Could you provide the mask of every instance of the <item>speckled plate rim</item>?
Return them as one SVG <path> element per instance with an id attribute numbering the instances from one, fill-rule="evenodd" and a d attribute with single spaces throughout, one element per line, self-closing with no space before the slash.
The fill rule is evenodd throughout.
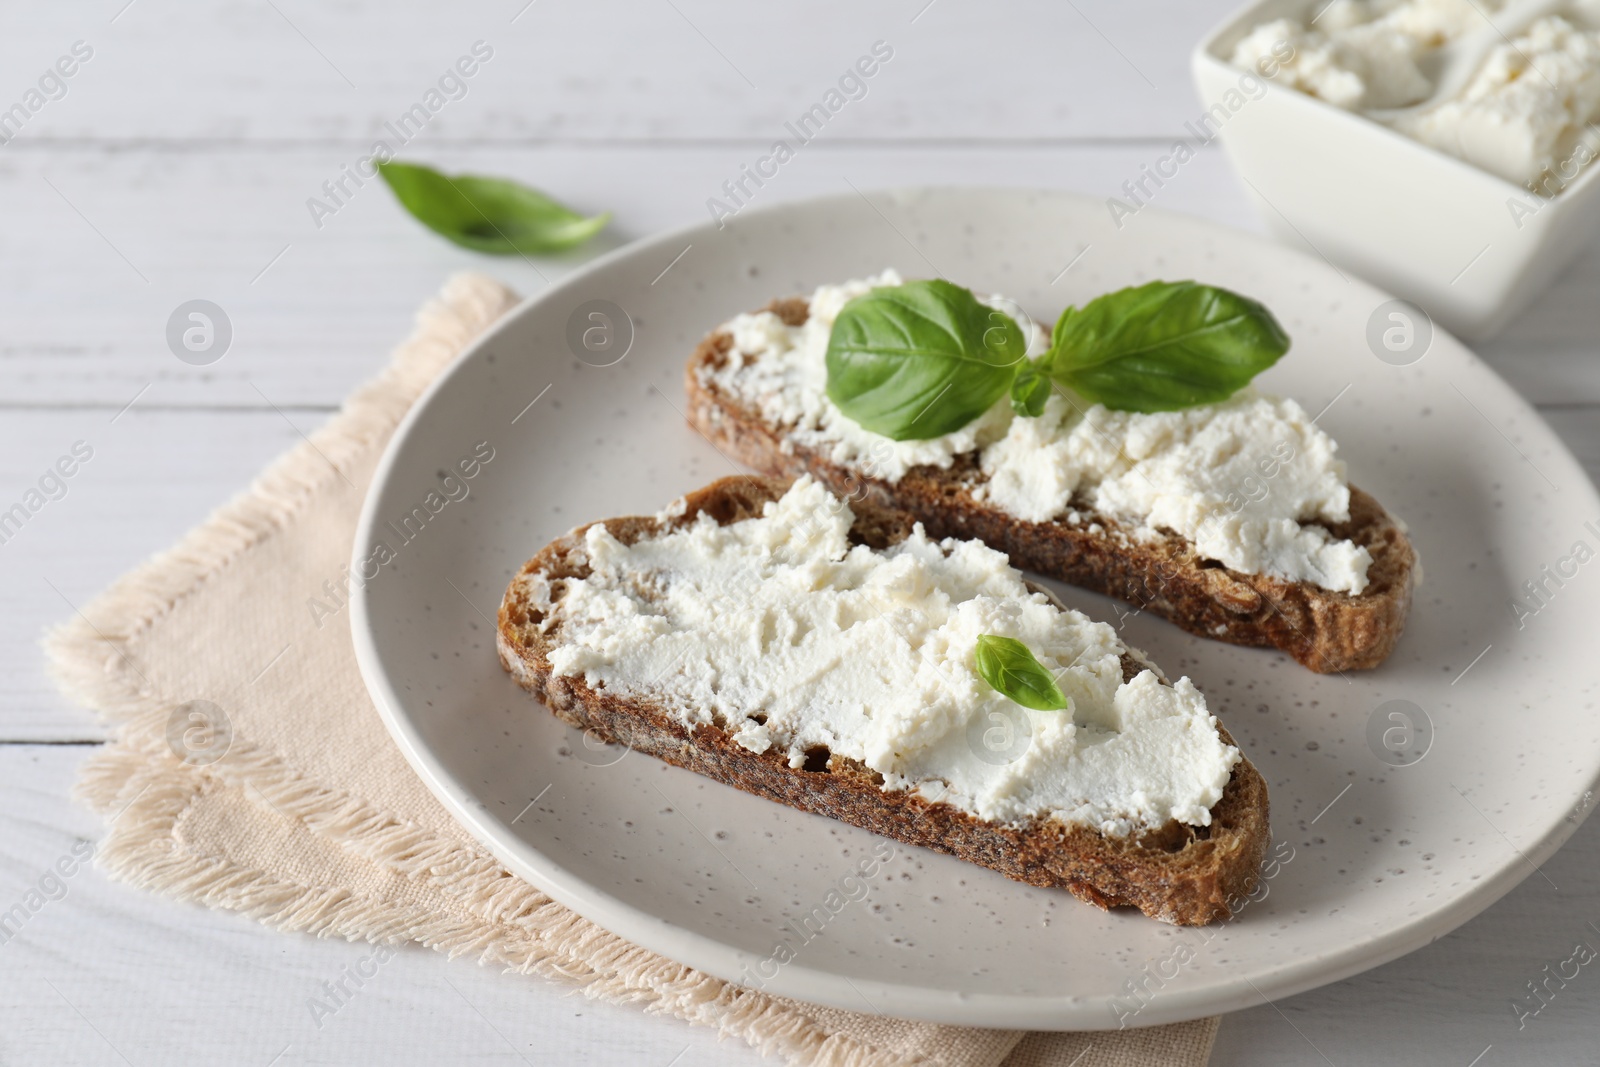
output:
<path id="1" fill-rule="evenodd" d="M 414 770 L 455 819 L 511 870 L 581 916 L 638 945 L 733 983 L 756 956 L 671 923 L 599 889 L 516 835 L 480 801 L 471 785 L 455 775 L 425 740 L 383 663 L 364 588 L 353 590 L 350 621 L 358 666 L 383 723 Z M 1557 819 L 1534 843 L 1506 858 L 1499 868 L 1428 913 L 1324 955 L 1290 961 L 1279 966 L 1238 973 L 1199 989 L 1172 988 L 1153 1000 L 1138 1014 L 1137 1027 L 1172 1023 L 1256 1006 L 1347 978 L 1422 948 L 1472 919 L 1516 887 L 1565 842 L 1584 819 Z M 882 1014 L 943 1024 L 1043 1030 L 1113 1030 L 1107 1006 L 1119 989 L 1101 997 L 996 995 L 975 990 L 955 992 L 844 976 L 795 961 L 785 965 L 763 992 L 858 1012 L 864 997 Z M 431 403 L 533 308 L 561 298 L 613 264 L 640 257 L 664 263 L 687 244 L 710 239 L 718 230 L 714 223 L 698 223 L 639 240 L 600 257 L 519 304 L 472 344 L 422 393 L 397 428 L 377 466 L 363 506 L 352 549 L 352 567 L 360 566 L 358 546 L 370 544 L 379 525 L 377 504 L 408 438 L 426 418 Z M 1522 416 L 1531 433 L 1541 435 L 1573 484 L 1583 486 L 1591 512 L 1600 512 L 1600 496 L 1575 458 L 1533 408 L 1473 353 L 1441 328 L 1433 345 L 1451 347 L 1496 389 L 1495 401 Z M 1336 280 L 1335 270 L 1292 248 L 1180 213 L 1148 208 L 1141 214 L 1200 230 L 1268 256 L 1289 257 Z M 873 191 L 884 197 L 915 197 L 927 193 L 1007 198 L 1041 196 L 1075 199 L 1099 206 L 1093 198 L 1062 190 L 1001 187 L 892 187 Z M 859 201 L 858 193 L 794 200 L 751 211 L 749 215 L 803 214 Z M 1600 765 L 1590 777 L 1590 788 L 1600 791 Z"/>

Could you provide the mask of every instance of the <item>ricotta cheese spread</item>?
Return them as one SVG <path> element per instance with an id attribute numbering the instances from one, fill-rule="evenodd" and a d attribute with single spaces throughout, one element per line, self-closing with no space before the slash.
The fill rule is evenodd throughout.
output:
<path id="1" fill-rule="evenodd" d="M 833 322 L 846 303 L 876 287 L 901 285 L 903 278 L 891 268 L 874 277 L 818 287 L 810 299 L 808 320 L 799 327 L 789 327 L 771 311 L 739 315 L 721 327 L 734 337 L 729 360 L 718 381 L 748 399 L 758 401 L 764 417 L 775 424 L 791 427 L 790 439 L 823 450 L 835 463 L 858 467 L 890 481 L 897 481 L 913 466 L 932 465 L 948 469 L 956 455 L 969 452 L 1002 436 L 1010 420 L 1009 403 L 998 404 L 960 431 L 927 440 L 896 441 L 862 428 L 827 399 L 826 352 Z M 1018 322 L 1028 332 L 1028 356 L 1037 356 L 1049 345 L 1048 333 L 1025 319 Z M 1015 316 L 1018 309 L 1001 298 L 979 298 L 983 302 Z"/>
<path id="2" fill-rule="evenodd" d="M 949 468 L 958 454 L 977 452 L 985 479 L 972 490 L 977 497 L 1024 521 L 1083 521 L 1078 507 L 1115 519 L 1145 539 L 1169 529 L 1192 541 L 1201 554 L 1240 572 L 1266 574 L 1354 594 L 1365 589 L 1371 558 L 1366 548 L 1332 536 L 1319 522 L 1340 523 L 1349 518 L 1349 487 L 1336 444 L 1295 401 L 1243 391 L 1224 403 L 1154 414 L 1114 411 L 1057 391 L 1039 418 L 1015 417 L 1007 397 L 958 432 L 923 441 L 896 441 L 866 430 L 844 415 L 826 396 L 826 349 L 834 318 L 848 300 L 876 286 L 901 284 L 898 274 L 889 270 L 879 276 L 816 289 L 805 324 L 791 328 L 770 312 L 740 315 L 723 327 L 734 338 L 728 361 L 711 373 L 717 385 L 755 407 L 767 421 L 789 428 L 786 440 L 817 448 L 833 462 L 894 483 L 916 464 Z M 1035 325 L 1030 355 L 1041 351 L 1048 340 Z"/>
<path id="3" fill-rule="evenodd" d="M 545 611 L 544 629 L 559 625 L 559 642 L 549 655 L 554 671 L 610 692 L 659 700 L 686 724 L 715 723 L 752 753 L 778 749 L 796 769 L 817 749 L 855 759 L 882 775 L 884 790 L 914 790 L 984 819 L 1008 824 L 1047 816 L 1119 837 L 1171 821 L 1206 826 L 1240 753 L 1222 741 L 1204 698 L 1186 677 L 1167 687 L 1149 669 L 1124 682 L 1121 643 L 1114 630 L 1029 590 L 1005 556 L 976 541 L 931 541 L 919 526 L 907 540 L 880 552 L 850 543 L 851 509 L 806 476 L 760 516 L 721 527 L 705 514 L 662 534 L 625 546 L 597 523 L 586 534 L 587 578 L 565 580 L 559 597 L 544 576 L 529 578 L 531 601 Z M 1028 646 L 1071 702 L 1067 711 L 1032 711 L 997 693 L 975 673 L 974 646 L 983 633 L 1015 638 Z"/>
<path id="4" fill-rule="evenodd" d="M 1599 4 L 1576 1 L 1565 15 L 1546 16 L 1494 49 L 1459 96 L 1392 122 L 1397 131 L 1513 182 L 1553 194 L 1600 150 L 1600 134 L 1590 127 L 1600 119 L 1600 32 L 1595 32 Z M 1255 70 L 1277 69 L 1275 79 L 1350 111 L 1403 107 L 1427 98 L 1433 87 L 1418 62 L 1439 46 L 1483 28 L 1485 13 L 1504 6 L 1496 0 L 1334 0 L 1308 25 L 1291 18 L 1261 23 L 1234 48 L 1233 63 Z M 1291 59 L 1260 67 L 1284 41 L 1294 50 Z"/>

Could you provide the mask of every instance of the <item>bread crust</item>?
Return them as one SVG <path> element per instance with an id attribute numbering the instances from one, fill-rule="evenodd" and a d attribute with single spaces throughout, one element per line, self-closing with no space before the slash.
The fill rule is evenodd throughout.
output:
<path id="1" fill-rule="evenodd" d="M 987 822 L 946 803 L 930 801 L 916 793 L 881 789 L 881 776 L 857 761 L 829 753 L 825 769 L 794 769 L 775 748 L 758 755 L 734 743 L 729 732 L 714 723 L 689 726 L 658 702 L 592 688 L 580 677 L 556 676 L 549 659 L 555 633 L 541 632 L 542 611 L 529 600 L 527 578 L 536 574 L 554 582 L 588 575 L 583 526 L 550 544 L 527 562 L 509 586 L 499 612 L 497 643 L 502 664 L 517 682 L 568 724 L 749 792 L 801 810 L 834 818 L 905 843 L 935 849 L 1035 886 L 1063 888 L 1102 909 L 1128 904 L 1159 920 L 1180 925 L 1199 925 L 1229 918 L 1253 889 L 1270 836 L 1267 786 L 1256 768 L 1242 754 L 1206 828 L 1173 823 L 1138 838 L 1109 838 L 1092 829 L 1041 819 L 1011 826 Z M 722 524 L 760 515 L 763 504 L 784 494 L 789 479 L 729 477 L 688 495 L 677 525 L 705 512 Z M 905 513 L 866 502 L 857 505 L 852 537 L 877 549 L 908 537 L 915 521 Z M 634 517 L 603 520 L 608 532 L 627 544 L 667 528 L 655 518 Z M 1130 655 L 1124 659 L 1124 674 L 1130 678 L 1148 665 Z M 1225 729 L 1218 728 L 1224 742 L 1234 744 Z"/>
<path id="2" fill-rule="evenodd" d="M 721 452 L 767 475 L 788 476 L 809 473 L 847 501 L 868 500 L 911 513 L 933 537 L 978 538 L 1009 556 L 1013 565 L 1121 599 L 1157 614 L 1196 635 L 1237 644 L 1278 648 L 1320 674 L 1377 667 L 1391 654 L 1403 630 L 1412 598 L 1416 555 L 1404 530 L 1373 497 L 1352 485 L 1349 521 L 1325 526 L 1333 536 L 1365 546 L 1373 558 L 1364 592 L 1354 595 L 1259 574 L 1244 574 L 1198 556 L 1191 541 L 1171 531 L 1139 539 L 1123 524 L 1076 500 L 1081 522 L 1021 520 L 974 498 L 973 491 L 987 481 L 973 453 L 961 454 L 950 468 L 913 466 L 895 483 L 836 464 L 820 451 L 788 438 L 787 427 L 771 424 L 742 399 L 719 387 L 711 373 L 725 364 L 732 336 L 719 330 L 699 343 L 686 366 L 687 419 Z M 789 325 L 803 324 L 809 311 L 806 301 L 791 297 L 768 306 Z"/>

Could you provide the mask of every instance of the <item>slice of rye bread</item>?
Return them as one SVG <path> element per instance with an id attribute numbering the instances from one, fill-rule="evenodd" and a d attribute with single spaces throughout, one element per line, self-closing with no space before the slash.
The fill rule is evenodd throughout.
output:
<path id="1" fill-rule="evenodd" d="M 526 564 L 509 586 L 499 612 L 497 644 L 502 664 L 514 679 L 568 724 L 765 798 L 842 821 L 909 844 L 936 849 L 1032 885 L 1062 888 L 1101 908 L 1130 904 L 1159 921 L 1196 926 L 1230 917 L 1253 888 L 1270 835 L 1267 786 L 1257 769 L 1242 755 L 1205 828 L 1173 822 L 1137 837 L 1111 838 L 1091 829 L 1042 818 L 1014 826 L 987 822 L 946 803 L 929 801 L 916 793 L 881 789 L 882 776 L 858 761 L 815 748 L 802 769 L 793 769 L 777 746 L 759 755 L 736 744 L 722 725 L 686 725 L 660 702 L 588 686 L 582 677 L 555 676 L 548 657 L 560 636 L 560 623 L 541 633 L 542 611 L 531 602 L 526 578 L 538 574 L 555 583 L 558 598 L 561 579 L 587 576 L 583 526 L 549 544 Z M 684 514 L 665 525 L 655 518 L 631 517 L 603 520 L 611 535 L 628 544 L 707 513 L 722 525 L 761 515 L 763 505 L 782 496 L 790 480 L 741 476 L 726 478 L 686 496 Z M 878 549 L 907 538 L 915 521 L 904 513 L 865 502 L 856 506 L 851 538 Z M 1153 667 L 1131 652 L 1122 659 L 1125 680 Z M 1219 726 L 1220 738 L 1231 746 L 1232 738 Z"/>
<path id="2" fill-rule="evenodd" d="M 1324 673 L 1376 667 L 1389 656 L 1401 635 L 1411 602 L 1416 555 L 1405 532 L 1374 498 L 1352 485 L 1349 521 L 1325 526 L 1333 536 L 1367 547 L 1372 557 L 1366 590 L 1356 596 L 1311 584 L 1239 572 L 1197 555 L 1193 543 L 1171 530 L 1140 539 L 1120 521 L 1097 513 L 1082 499 L 1073 501 L 1082 521 L 1025 521 L 974 498 L 973 491 L 987 480 L 973 452 L 959 455 L 949 469 L 928 465 L 913 467 L 896 483 L 833 462 L 825 451 L 790 439 L 787 427 L 766 422 L 756 407 L 718 385 L 712 374 L 726 365 L 732 335 L 718 330 L 700 342 L 686 366 L 688 420 L 721 452 L 763 473 L 782 477 L 809 473 L 845 499 L 863 498 L 911 512 L 933 537 L 977 538 L 1008 555 L 1013 565 L 1121 599 L 1162 616 L 1195 635 L 1238 644 L 1278 648 L 1312 670 Z M 809 313 L 805 299 L 777 300 L 767 308 L 793 327 L 804 323 Z"/>

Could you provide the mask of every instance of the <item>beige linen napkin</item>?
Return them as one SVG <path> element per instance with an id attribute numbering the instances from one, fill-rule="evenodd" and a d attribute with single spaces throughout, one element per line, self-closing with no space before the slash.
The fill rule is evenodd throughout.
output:
<path id="1" fill-rule="evenodd" d="M 409 941 L 573 985 L 591 996 L 634 1003 L 730 1034 L 792 1062 L 844 1067 L 1132 1067 L 1205 1064 L 1218 1020 L 1115 1033 L 1035 1034 L 923 1024 L 810 1006 L 730 984 L 636 947 L 577 916 L 510 873 L 451 819 L 409 767 L 385 731 L 359 677 L 346 618 L 312 620 L 305 600 L 347 562 L 364 489 L 396 424 L 426 385 L 477 335 L 515 303 L 515 295 L 489 278 L 463 275 L 421 311 L 416 331 L 377 379 L 356 392 L 332 421 L 272 465 L 252 486 L 166 552 L 126 576 L 48 639 L 51 664 L 65 688 L 108 719 L 115 739 L 87 762 L 77 792 L 112 821 L 97 855 L 113 876 L 172 897 L 241 912 L 280 929 L 386 943 Z"/>

